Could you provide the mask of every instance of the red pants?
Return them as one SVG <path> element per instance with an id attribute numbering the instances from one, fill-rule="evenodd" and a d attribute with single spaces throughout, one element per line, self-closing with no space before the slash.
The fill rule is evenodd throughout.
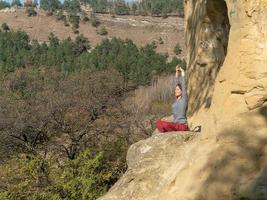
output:
<path id="1" fill-rule="evenodd" d="M 187 125 L 185 124 L 176 123 L 172 122 L 168 122 L 159 120 L 157 121 L 156 122 L 156 126 L 160 132 L 178 131 L 189 131 L 189 129 Z"/>

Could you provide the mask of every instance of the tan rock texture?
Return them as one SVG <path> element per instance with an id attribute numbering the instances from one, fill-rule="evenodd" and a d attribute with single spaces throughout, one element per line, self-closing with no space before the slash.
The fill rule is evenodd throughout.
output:
<path id="1" fill-rule="evenodd" d="M 156 130 L 150 138 L 138 142 L 130 147 L 127 156 L 128 169 L 118 182 L 100 200 L 239 200 L 260 200 L 267 199 L 267 65 L 267 0 L 185 0 L 185 7 L 186 41 L 188 48 L 188 65 L 189 121 L 190 126 L 202 125 L 202 133 L 179 132 L 159 134 Z"/>
<path id="2" fill-rule="evenodd" d="M 216 113 L 229 115 L 234 115 L 261 107 L 267 99 L 267 34 L 267 0 L 230 0 L 226 1 L 222 0 L 188 0 L 186 3 L 186 19 L 185 17 L 187 43 L 189 50 L 189 82 L 190 100 L 189 113 L 191 116 L 202 109 L 213 109 Z"/>

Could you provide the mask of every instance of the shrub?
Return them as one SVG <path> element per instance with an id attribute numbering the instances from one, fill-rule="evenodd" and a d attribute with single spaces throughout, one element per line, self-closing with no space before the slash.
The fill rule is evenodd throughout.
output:
<path id="1" fill-rule="evenodd" d="M 28 8 L 27 8 L 26 12 L 28 17 L 36 16 L 37 14 L 37 13 L 34 8 L 35 7 L 30 7 Z"/>
<path id="2" fill-rule="evenodd" d="M 92 14 L 90 19 L 92 27 L 93 26 L 94 27 L 98 27 L 100 24 L 100 20 L 95 16 L 97 15 Z"/>
<path id="3" fill-rule="evenodd" d="M 89 21 L 90 20 L 88 16 L 83 16 L 82 21 L 85 23 Z"/>
<path id="4" fill-rule="evenodd" d="M 74 27 L 72 27 L 72 30 L 74 34 L 79 34 L 79 30 Z"/>
<path id="5" fill-rule="evenodd" d="M 73 29 L 78 29 L 79 27 L 79 25 L 80 17 L 76 15 L 70 15 L 70 21 L 72 25 Z"/>
<path id="6" fill-rule="evenodd" d="M 86 38 L 82 35 L 80 35 L 76 37 L 74 43 L 74 51 L 76 56 L 78 56 L 82 54 L 83 53 L 87 52 L 91 47 L 90 48 L 90 43 L 87 38 Z"/>
<path id="7" fill-rule="evenodd" d="M 162 16 L 163 20 L 164 19 L 168 18 L 168 14 L 167 13 L 163 13 Z"/>
<path id="8" fill-rule="evenodd" d="M 62 20 L 64 21 L 64 26 L 69 26 L 69 24 L 66 17 Z"/>
<path id="9" fill-rule="evenodd" d="M 176 55 L 180 55 L 182 51 L 182 50 L 179 43 L 178 42 L 174 48 L 174 52 Z"/>
<path id="10" fill-rule="evenodd" d="M 67 16 L 63 15 L 63 11 L 61 10 L 59 11 L 58 11 L 56 15 L 56 19 L 60 21 L 60 20 L 64 20 L 63 21 L 67 18 L 65 17 Z"/>
<path id="11" fill-rule="evenodd" d="M 4 168 L 3 175 L 4 173 L 5 182 L 9 184 L 5 187 L 6 192 L 0 192 L 1 199 L 8 199 L 12 200 L 21 199 L 83 199 L 94 200 L 105 193 L 118 177 L 117 176 L 117 169 L 112 167 L 106 162 L 103 151 L 95 155 L 94 156 L 88 148 L 79 154 L 76 159 L 65 161 L 63 166 L 58 166 L 54 157 L 54 156 L 45 158 L 40 155 L 35 156 L 23 155 L 19 158 L 13 159 L 3 167 Z"/>
<path id="12" fill-rule="evenodd" d="M 53 14 L 53 12 L 52 11 L 48 11 L 47 13 L 46 11 L 46 16 L 52 16 Z"/>
<path id="13" fill-rule="evenodd" d="M 107 35 L 108 33 L 108 32 L 105 26 L 100 27 L 100 30 L 97 30 L 97 33 L 101 35 Z"/>
<path id="14" fill-rule="evenodd" d="M 171 104 L 174 98 L 174 77 L 171 75 L 168 76 L 159 78 L 158 76 L 155 76 L 150 86 L 138 88 L 135 92 L 134 100 L 136 109 L 142 110 L 145 112 L 150 112 L 153 104 L 153 102 L 161 102 L 166 104 L 169 105 Z"/>
<path id="15" fill-rule="evenodd" d="M 118 15 L 128 15 L 130 12 L 130 7 L 128 6 L 129 5 L 124 2 L 126 1 L 118 0 L 120 1 L 116 1 L 115 4 L 115 13 Z"/>
<path id="16" fill-rule="evenodd" d="M 80 2 L 77 0 L 65 0 L 63 4 L 64 9 L 69 13 L 72 15 L 77 15 L 77 12 L 78 14 L 81 10 L 80 6 Z"/>
<path id="17" fill-rule="evenodd" d="M 164 42 L 162 38 L 163 37 L 159 37 L 158 42 L 159 40 L 159 44 L 164 44 Z"/>
<path id="18" fill-rule="evenodd" d="M 3 23 L 1 26 L 2 30 L 6 32 L 10 30 L 9 25 L 8 27 L 7 23 Z"/>
<path id="19" fill-rule="evenodd" d="M 40 0 L 40 8 L 47 11 L 52 12 L 54 12 L 60 9 L 62 9 L 62 5 L 60 1 L 58 0 Z"/>

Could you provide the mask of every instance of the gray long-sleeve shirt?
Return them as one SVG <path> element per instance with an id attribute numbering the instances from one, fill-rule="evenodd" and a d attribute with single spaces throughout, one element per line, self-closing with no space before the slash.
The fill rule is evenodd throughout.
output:
<path id="1" fill-rule="evenodd" d="M 173 122 L 177 123 L 187 124 L 187 117 L 186 117 L 188 102 L 188 98 L 186 88 L 186 78 L 182 76 L 181 77 L 179 82 L 179 78 L 176 78 L 175 81 L 175 88 L 180 81 L 182 88 L 182 94 L 180 99 L 176 99 L 176 101 L 172 104 Z"/>

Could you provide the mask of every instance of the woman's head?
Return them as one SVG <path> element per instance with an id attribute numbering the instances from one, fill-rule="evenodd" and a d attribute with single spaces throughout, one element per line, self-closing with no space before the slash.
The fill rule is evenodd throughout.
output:
<path id="1" fill-rule="evenodd" d="M 175 94 L 176 98 L 180 97 L 182 94 L 182 88 L 180 83 L 176 85 L 175 90 Z"/>

